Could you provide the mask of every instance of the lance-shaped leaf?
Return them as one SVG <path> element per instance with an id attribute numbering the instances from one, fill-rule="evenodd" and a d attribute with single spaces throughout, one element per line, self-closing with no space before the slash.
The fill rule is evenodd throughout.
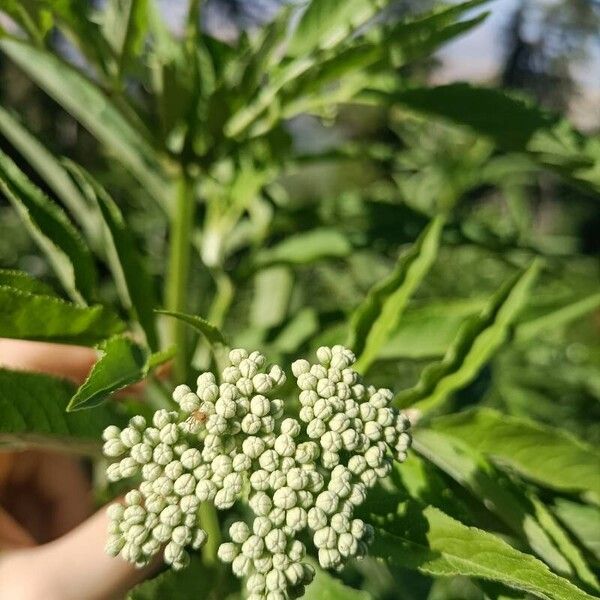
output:
<path id="1" fill-rule="evenodd" d="M 168 188 L 155 154 L 140 132 L 131 125 L 96 86 L 73 68 L 46 51 L 12 39 L 2 39 L 0 43 L 0 48 L 44 90 L 98 139 L 112 153 L 117 156 L 153 197 L 164 206 L 168 197 Z"/>
<path id="2" fill-rule="evenodd" d="M 469 127 L 477 132 L 490 137 L 495 143 L 506 150 L 527 152 L 541 165 L 571 178 L 580 184 L 596 191 L 600 189 L 600 140 L 594 137 L 586 138 L 570 126 L 568 122 L 544 111 L 534 105 L 500 90 L 474 87 L 463 82 L 436 87 L 408 89 L 391 94 L 376 94 L 381 101 L 400 104 L 418 112 L 443 118 Z"/>
<path id="3" fill-rule="evenodd" d="M 572 566 L 578 579 L 582 582 L 591 590 L 600 591 L 600 584 L 596 576 L 587 562 L 580 549 L 571 539 L 567 532 L 557 520 L 547 505 L 531 492 L 529 496 L 534 507 L 537 519 L 551 537 L 562 554 L 568 559 Z"/>
<path id="4" fill-rule="evenodd" d="M 535 504 L 530 501 L 516 485 L 512 484 L 508 478 L 504 477 L 481 455 L 459 440 L 440 432 L 419 428 L 414 431 L 413 444 L 414 449 L 467 489 L 483 503 L 487 509 L 496 514 L 514 533 L 527 542 L 533 551 L 556 571 L 566 576 L 572 576 L 574 572 L 572 565 L 562 553 L 558 550 L 553 541 L 537 518 Z M 556 523 L 557 531 L 561 529 Z"/>
<path id="5" fill-rule="evenodd" d="M 117 315 L 102 305 L 83 306 L 67 302 L 53 295 L 39 294 L 39 288 L 33 292 L 0 284 L 0 337 L 65 343 L 81 345 L 92 345 L 124 330 L 126 326 Z"/>
<path id="6" fill-rule="evenodd" d="M 414 387 L 397 394 L 395 402 L 401 406 L 415 406 L 423 410 L 429 410 L 438 406 L 453 393 L 462 388 L 473 380 L 483 366 L 503 344 L 509 335 L 511 327 L 528 298 L 533 284 L 541 267 L 540 262 L 536 260 L 525 270 L 514 277 L 499 290 L 480 314 L 467 320 L 442 360 L 434 363 L 425 368 L 418 382 Z"/>
<path id="7" fill-rule="evenodd" d="M 307 264 L 329 258 L 343 258 L 351 253 L 352 247 L 347 238 L 341 233 L 335 229 L 322 228 L 294 235 L 271 247 L 258 252 L 255 261 L 257 266 L 265 266 L 273 264 L 285 264 L 298 265 Z"/>
<path id="8" fill-rule="evenodd" d="M 59 206 L 53 203 L 26 177 L 9 157 L 0 151 L 0 188 L 19 215 L 33 238 L 47 257 L 65 289 L 75 301 L 83 303 L 93 296 L 96 280 L 96 272 L 92 258 L 80 235 Z"/>
<path id="9" fill-rule="evenodd" d="M 93 213 L 85 199 L 81 194 L 58 159 L 33 135 L 22 125 L 18 118 L 0 106 L 0 131 L 19 152 L 40 176 L 83 229 L 89 237 L 94 237 L 97 228 Z"/>
<path id="10" fill-rule="evenodd" d="M 50 286 L 43 282 L 22 271 L 14 270 L 0 269 L 0 286 L 5 286 L 20 291 L 39 295 L 54 296 L 56 295 L 54 291 Z"/>
<path id="11" fill-rule="evenodd" d="M 516 341 L 526 341 L 536 337 L 539 333 L 548 329 L 558 328 L 586 315 L 600 306 L 600 292 L 586 297 L 577 301 L 521 323 L 516 327 L 515 334 Z"/>
<path id="12" fill-rule="evenodd" d="M 149 347 L 154 350 L 159 346 L 153 310 L 157 303 L 152 280 L 130 230 L 119 208 L 102 186 L 85 171 L 73 163 L 68 163 L 68 168 L 74 175 L 82 192 L 88 197 L 90 202 L 97 206 L 104 223 L 104 246 L 106 257 L 122 302 L 132 314 L 133 318 L 138 320 L 145 334 Z"/>
<path id="13" fill-rule="evenodd" d="M 100 346 L 101 356 L 92 369 L 87 379 L 79 388 L 70 400 L 67 410 L 72 411 L 94 407 L 101 403 L 111 395 L 127 386 L 142 380 L 147 376 L 150 370 L 172 358 L 174 354 L 174 348 L 152 354 L 126 337 L 116 336 L 106 341 Z"/>
<path id="14" fill-rule="evenodd" d="M 76 452 L 100 451 L 100 435 L 104 428 L 117 420 L 117 415 L 105 407 L 79 414 L 67 414 L 65 409 L 75 387 L 70 382 L 45 375 L 0 369 L 0 448 L 21 448 L 35 446 L 54 447 Z"/>
<path id="15" fill-rule="evenodd" d="M 537 423 L 528 419 L 506 415 L 488 408 L 468 411 L 445 417 L 435 418 L 433 427 L 466 442 L 474 448 L 487 455 L 498 465 L 510 468 L 541 485 L 567 492 L 577 492 L 594 491 L 600 498 L 600 478 L 598 474 L 600 463 L 600 452 L 562 430 Z"/>
<path id="16" fill-rule="evenodd" d="M 355 368 L 360 372 L 365 372 L 377 357 L 379 352 L 397 326 L 410 298 L 429 270 L 437 255 L 444 222 L 443 217 L 436 217 L 428 226 L 414 245 L 398 259 L 397 265 L 389 276 L 371 289 L 365 299 L 354 312 L 351 318 L 349 335 L 347 345 L 354 350 L 358 358 Z"/>
<path id="17" fill-rule="evenodd" d="M 374 520 L 377 525 L 384 528 L 376 531 L 374 541 L 369 550 L 370 555 L 381 557 L 392 568 L 404 567 L 418 570 L 427 575 L 446 577 L 459 575 L 498 582 L 511 588 L 532 594 L 545 600 L 594 600 L 591 596 L 565 579 L 551 572 L 544 563 L 530 555 L 517 550 L 495 535 L 473 527 L 469 527 L 450 517 L 436 508 L 430 506 L 420 510 L 413 510 L 405 519 L 398 515 Z"/>
<path id="18" fill-rule="evenodd" d="M 585 505 L 562 498 L 557 498 L 554 502 L 553 510 L 562 523 L 565 525 L 585 548 L 594 555 L 596 559 L 600 560 L 600 510 L 599 506 Z"/>
<path id="19" fill-rule="evenodd" d="M 226 341 L 220 330 L 216 326 L 199 316 L 186 314 L 180 312 L 164 310 L 156 310 L 155 312 L 175 318 L 189 325 L 204 336 L 210 344 L 219 344 L 226 345 Z"/>
<path id="20" fill-rule="evenodd" d="M 377 4 L 371 0 L 348 0 L 342 3 L 335 0 L 312 0 L 308 5 L 301 18 L 288 44 L 287 53 L 291 56 L 298 56 L 305 55 L 318 48 L 330 48 L 347 37 L 353 29 L 365 23 L 377 10 Z"/>

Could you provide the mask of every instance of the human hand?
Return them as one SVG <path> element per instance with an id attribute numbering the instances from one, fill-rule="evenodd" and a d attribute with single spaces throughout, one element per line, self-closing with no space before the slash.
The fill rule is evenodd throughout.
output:
<path id="1" fill-rule="evenodd" d="M 139 570 L 122 560 L 108 556 L 104 551 L 108 521 L 105 508 L 93 515 L 91 485 L 80 461 L 76 457 L 49 451 L 23 451 L 19 452 L 0 452 L 0 600 L 105 600 L 121 598 L 126 591 L 149 574 L 152 568 Z M 91 349 L 34 342 L 0 340 L 0 366 L 54 374 L 79 382 L 84 379 L 95 360 L 95 354 Z"/>

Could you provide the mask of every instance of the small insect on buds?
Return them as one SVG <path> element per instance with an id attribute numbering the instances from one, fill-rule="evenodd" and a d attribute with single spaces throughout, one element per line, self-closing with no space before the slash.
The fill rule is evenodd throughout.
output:
<path id="1" fill-rule="evenodd" d="M 410 442 L 408 419 L 391 406 L 392 392 L 364 385 L 352 366 L 356 357 L 343 346 L 319 347 L 315 365 L 301 358 L 292 364 L 300 407 L 298 417 L 291 415 L 281 399 L 273 397 L 287 377 L 277 364 L 266 369 L 263 354 L 234 348 L 220 376 L 204 372 L 198 377 L 196 392 L 181 384 L 172 393 L 180 412 L 157 410 L 149 425 L 143 417 L 134 417 L 123 430 L 111 425 L 103 432 L 104 455 L 117 461 L 107 467 L 107 478 L 112 481 L 141 475 L 140 487 L 127 493 L 123 504 L 114 504 L 106 511 L 110 520 L 106 551 L 142 567 L 164 548 L 164 560 L 176 570 L 189 564 L 189 549 L 198 550 L 208 539 L 197 518 L 200 504 L 207 501 L 219 510 L 235 509 L 236 502 L 245 502 L 250 521 L 235 521 L 229 528 L 229 538 L 218 547 L 218 557 L 246 582 L 246 597 L 255 600 L 283 600 L 299 597 L 314 575 L 314 570 L 303 561 L 307 551 L 299 536 L 312 540 L 312 549 L 322 567 L 340 569 L 346 560 L 363 557 L 374 530 L 354 515 L 355 509 L 365 502 L 369 489 L 392 470 L 392 459 L 403 460 Z"/>

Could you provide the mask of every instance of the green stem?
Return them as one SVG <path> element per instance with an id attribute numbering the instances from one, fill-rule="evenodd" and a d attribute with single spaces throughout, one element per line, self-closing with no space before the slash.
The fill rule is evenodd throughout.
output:
<path id="1" fill-rule="evenodd" d="M 168 277 L 166 291 L 166 305 L 168 310 L 186 312 L 187 305 L 188 285 L 190 263 L 191 241 L 195 209 L 195 200 L 193 192 L 193 181 L 183 173 L 177 185 L 176 198 L 176 204 L 171 218 L 170 235 L 170 251 Z M 177 319 L 171 319 L 170 324 L 170 341 L 177 346 L 177 353 L 174 360 L 174 377 L 179 384 L 187 381 L 188 371 L 188 342 L 186 324 Z"/>
<path id="2" fill-rule="evenodd" d="M 166 306 L 171 311 L 186 312 L 187 305 L 192 237 L 195 212 L 194 181 L 184 171 L 178 183 L 176 201 L 170 227 L 170 244 L 169 267 L 166 291 Z M 171 319 L 170 340 L 177 346 L 177 353 L 174 359 L 174 378 L 179 383 L 187 382 L 189 375 L 189 359 L 187 329 L 186 324 L 176 319 Z M 203 557 L 206 564 L 215 564 L 217 556 L 217 549 L 220 542 L 220 528 L 216 511 L 213 505 L 204 503 L 199 510 L 202 525 L 209 537 L 203 551 Z"/>

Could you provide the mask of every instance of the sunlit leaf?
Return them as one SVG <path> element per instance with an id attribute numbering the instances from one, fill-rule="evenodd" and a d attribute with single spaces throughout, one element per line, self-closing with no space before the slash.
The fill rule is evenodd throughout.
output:
<path id="1" fill-rule="evenodd" d="M 282 266 L 273 266 L 261 270 L 254 276 L 255 289 L 250 311 L 250 317 L 252 324 L 260 328 L 265 329 L 280 325 L 286 317 L 293 285 L 293 277 L 289 268 Z"/>
<path id="2" fill-rule="evenodd" d="M 447 351 L 443 359 L 426 367 L 421 375 L 419 382 L 414 387 L 397 394 L 396 401 L 401 406 L 415 406 L 423 410 L 429 410 L 440 405 L 447 397 L 473 380 L 483 366 L 506 340 L 510 332 L 510 328 L 529 296 L 531 288 L 541 267 L 539 261 L 534 261 L 531 266 L 513 278 L 496 293 L 480 314 L 469 319 L 461 328 L 451 347 Z"/>
<path id="3" fill-rule="evenodd" d="M 147 192 L 155 198 L 161 205 L 166 206 L 168 201 L 168 188 L 154 152 L 140 133 L 135 129 L 128 122 L 95 85 L 75 70 L 48 52 L 14 40 L 4 39 L 0 41 L 0 48 L 41 87 L 79 121 L 105 145 L 106 149 L 119 158 L 144 186 Z"/>
<path id="4" fill-rule="evenodd" d="M 84 345 L 92 345 L 124 330 L 126 325 L 116 314 L 106 307 L 99 305 L 83 306 L 67 302 L 53 295 L 39 294 L 40 288 L 32 292 L 0 284 L 0 337 L 56 342 Z"/>
<path id="5" fill-rule="evenodd" d="M 502 148 L 513 151 L 526 151 L 543 166 L 571 178 L 581 184 L 596 190 L 600 190 L 600 141 L 593 138 L 586 139 L 567 123 L 556 116 L 548 113 L 531 103 L 501 90 L 475 87 L 465 83 L 456 83 L 437 87 L 407 89 L 390 95 L 382 94 L 379 99 L 399 104 L 416 111 L 443 118 L 469 127 L 477 132 L 488 136 Z"/>
<path id="6" fill-rule="evenodd" d="M 288 44 L 287 51 L 289 55 L 294 56 L 305 55 L 318 48 L 329 48 L 347 37 L 353 29 L 363 23 L 373 15 L 377 8 L 375 2 L 368 0 L 349 0 L 345 2 L 339 2 L 335 0 L 312 0 L 308 5 L 301 18 Z"/>
<path id="7" fill-rule="evenodd" d="M 353 349 L 358 358 L 355 368 L 363 373 L 377 359 L 378 353 L 398 324 L 408 301 L 429 270 L 437 254 L 444 222 L 443 217 L 436 217 L 411 248 L 400 257 L 392 273 L 385 279 L 374 286 L 352 315 L 350 325 L 350 332 L 347 345 Z"/>
<path id="8" fill-rule="evenodd" d="M 58 159 L 33 135 L 20 122 L 16 116 L 0 106 L 0 131 L 36 171 L 69 211 L 71 215 L 89 235 L 94 236 L 97 229 L 93 214 L 85 200 L 73 183 Z"/>
<path id="9" fill-rule="evenodd" d="M 118 290 L 125 307 L 131 311 L 133 318 L 138 320 L 145 334 L 149 347 L 154 350 L 158 347 L 158 338 L 153 310 L 157 302 L 152 279 L 146 267 L 146 262 L 136 246 L 132 233 L 119 208 L 105 190 L 86 172 L 70 163 L 69 167 L 89 201 L 97 206 L 104 223 L 104 249 Z"/>
<path id="10" fill-rule="evenodd" d="M 537 423 L 528 419 L 506 415 L 492 409 L 482 408 L 435 419 L 435 428 L 448 434 L 461 439 L 488 456 L 499 465 L 513 469 L 522 475 L 544 486 L 567 492 L 575 492 L 594 491 L 600 498 L 600 479 L 597 474 L 600 463 L 600 453 L 595 449 L 562 430 Z"/>
<path id="11" fill-rule="evenodd" d="M 306 600 L 369 600 L 373 598 L 372 595 L 364 591 L 354 589 L 346 585 L 341 581 L 319 567 L 315 566 L 315 577 L 311 584 L 306 587 L 306 591 L 303 597 Z"/>
<path id="12" fill-rule="evenodd" d="M 563 498 L 557 498 L 554 502 L 553 510 L 561 521 L 573 534 L 581 543 L 587 549 L 600 561 L 600 508 L 596 506 L 580 504 Z"/>
<path id="13" fill-rule="evenodd" d="M 504 478 L 480 455 L 471 449 L 460 440 L 436 431 L 419 428 L 414 431 L 413 447 L 421 454 L 477 497 L 487 509 L 494 513 L 518 535 L 525 540 L 536 554 L 556 571 L 567 576 L 572 575 L 573 571 L 570 564 L 557 548 L 536 517 L 535 508 L 519 489 Z"/>
<path id="14" fill-rule="evenodd" d="M 264 266 L 272 264 L 288 264 L 295 265 L 308 264 L 320 260 L 330 258 L 342 258 L 350 254 L 352 248 L 346 237 L 340 232 L 334 229 L 314 229 L 305 233 L 296 234 L 271 247 L 258 252 L 256 258 L 257 266 Z"/>
<path id="15" fill-rule="evenodd" d="M 79 388 L 70 400 L 67 410 L 71 412 L 94 407 L 101 403 L 114 393 L 145 378 L 151 370 L 173 358 L 176 349 L 172 348 L 150 354 L 147 350 L 137 345 L 127 337 L 117 336 L 106 341 L 99 347 L 101 355 L 90 372 L 86 380 Z"/>
<path id="16" fill-rule="evenodd" d="M 0 188 L 17 212 L 33 238 L 48 258 L 65 289 L 75 301 L 83 303 L 93 297 L 96 280 L 96 273 L 94 264 L 90 254 L 79 234 L 60 207 L 49 200 L 22 172 L 8 156 L 0 151 Z"/>
<path id="17" fill-rule="evenodd" d="M 51 296 L 56 296 L 55 292 L 50 286 L 26 273 L 22 271 L 2 269 L 0 269 L 0 286 L 4 286 L 16 290 L 23 292 L 28 292 L 33 294 Z"/>
<path id="18" fill-rule="evenodd" d="M 189 325 L 204 336 L 211 344 L 220 344 L 225 345 L 226 341 L 222 333 L 217 327 L 201 317 L 196 315 L 191 315 L 175 311 L 161 310 L 156 310 L 155 312 L 175 318 Z"/>
<path id="19" fill-rule="evenodd" d="M 412 513 L 410 523 L 396 517 L 386 524 L 387 531 L 380 529 L 376 531 L 375 540 L 370 549 L 370 554 L 384 559 L 389 566 L 415 569 L 432 576 L 451 576 L 460 575 L 498 582 L 511 588 L 524 591 L 546 600 L 593 600 L 591 596 L 565 579 L 551 572 L 545 564 L 532 556 L 516 550 L 494 534 L 472 527 L 468 527 L 431 506 L 421 511 L 420 516 L 416 511 Z"/>

